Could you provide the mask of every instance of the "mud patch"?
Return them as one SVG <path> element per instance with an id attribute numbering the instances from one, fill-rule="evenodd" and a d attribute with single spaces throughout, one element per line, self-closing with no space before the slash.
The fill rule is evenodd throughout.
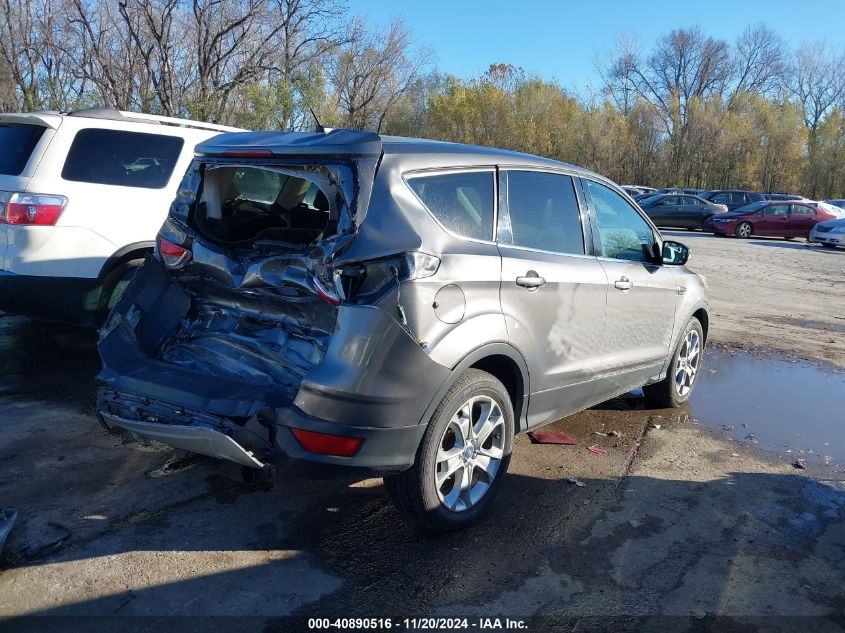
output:
<path id="1" fill-rule="evenodd" d="M 200 464 L 203 460 L 202 456 L 192 453 L 184 453 L 186 454 L 177 455 L 169 459 L 163 464 L 147 473 L 148 477 L 157 478 L 164 477 L 186 471 Z"/>
<path id="2" fill-rule="evenodd" d="M 845 373 L 835 367 L 789 358 L 762 357 L 758 355 L 712 348 L 705 357 L 698 383 L 691 399 L 692 414 L 695 420 L 729 438 L 756 445 L 791 460 L 804 459 L 808 465 L 818 464 L 839 470 L 845 467 L 845 436 L 842 432 L 842 421 L 845 408 Z"/>

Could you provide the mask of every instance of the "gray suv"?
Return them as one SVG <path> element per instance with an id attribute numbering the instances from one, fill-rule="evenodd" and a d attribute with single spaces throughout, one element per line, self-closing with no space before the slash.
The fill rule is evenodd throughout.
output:
<path id="1" fill-rule="evenodd" d="M 382 475 L 395 506 L 430 529 L 457 529 L 475 520 L 489 504 L 508 467 L 513 436 L 642 386 L 652 406 L 675 406 L 688 399 L 700 365 L 709 319 L 703 279 L 683 268 L 688 252 L 684 245 L 666 240 L 619 187 L 594 173 L 557 161 L 501 150 L 336 130 L 320 133 L 246 133 L 222 135 L 201 144 L 158 237 L 157 247 L 116 305 L 101 332 L 99 348 L 103 363 L 97 408 L 106 427 L 120 427 L 179 448 L 230 460 L 252 470 L 300 466 L 323 471 L 337 467 Z"/>

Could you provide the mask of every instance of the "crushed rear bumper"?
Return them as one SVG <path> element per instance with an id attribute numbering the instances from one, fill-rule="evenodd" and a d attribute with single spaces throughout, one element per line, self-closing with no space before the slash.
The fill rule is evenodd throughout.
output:
<path id="1" fill-rule="evenodd" d="M 177 448 L 233 462 L 251 468 L 262 468 L 269 464 L 284 472 L 311 476 L 355 470 L 376 474 L 402 471 L 412 465 L 426 425 L 417 424 L 404 427 L 367 427 L 328 422 L 307 416 L 293 406 L 276 409 L 267 408 L 247 420 L 216 416 L 102 387 L 98 392 L 97 409 L 103 423 L 108 427 L 118 427 Z M 351 458 L 317 454 L 305 450 L 291 432 L 291 428 L 364 439 L 360 449 Z"/>

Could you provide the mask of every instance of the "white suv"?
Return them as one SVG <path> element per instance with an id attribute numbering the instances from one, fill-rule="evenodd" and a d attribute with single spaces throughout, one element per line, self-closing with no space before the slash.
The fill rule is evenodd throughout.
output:
<path id="1" fill-rule="evenodd" d="M 153 250 L 155 237 L 167 213 L 180 181 L 192 159 L 195 145 L 220 133 L 237 129 L 192 121 L 104 109 L 89 109 L 66 113 L 45 112 L 0 114 L 0 307 L 0 311 L 38 318 L 86 324 L 100 323 L 146 254 Z"/>

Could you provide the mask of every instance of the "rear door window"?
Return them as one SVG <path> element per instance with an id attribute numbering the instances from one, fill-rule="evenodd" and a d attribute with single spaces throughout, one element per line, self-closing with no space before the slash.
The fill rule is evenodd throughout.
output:
<path id="1" fill-rule="evenodd" d="M 0 171 L 0 175 L 17 176 L 22 173 L 28 162 L 33 150 L 43 134 L 45 129 L 43 126 L 13 123 L 0 123 Z"/>
<path id="2" fill-rule="evenodd" d="M 776 205 L 771 205 L 764 210 L 764 215 L 769 216 L 784 216 L 788 214 L 790 205 L 788 204 L 774 204 Z"/>
<path id="3" fill-rule="evenodd" d="M 507 195 L 513 245 L 564 254 L 585 254 L 584 240 L 579 207 L 572 178 L 568 175 L 541 172 L 510 170 L 507 174 Z"/>
<path id="4" fill-rule="evenodd" d="M 793 215 L 797 215 L 812 216 L 816 213 L 811 209 L 803 205 L 792 204 L 791 207 L 792 207 L 791 212 Z"/>
<path id="5" fill-rule="evenodd" d="M 74 138 L 62 171 L 62 178 L 69 181 L 152 189 L 162 189 L 167 185 L 179 158 L 184 142 L 180 137 L 153 134 L 92 128 L 79 131 Z"/>
<path id="6" fill-rule="evenodd" d="M 410 175 L 406 177 L 408 184 L 429 211 L 443 227 L 459 236 L 482 240 L 492 240 L 494 219 L 494 172 L 484 170 L 424 175 Z"/>

